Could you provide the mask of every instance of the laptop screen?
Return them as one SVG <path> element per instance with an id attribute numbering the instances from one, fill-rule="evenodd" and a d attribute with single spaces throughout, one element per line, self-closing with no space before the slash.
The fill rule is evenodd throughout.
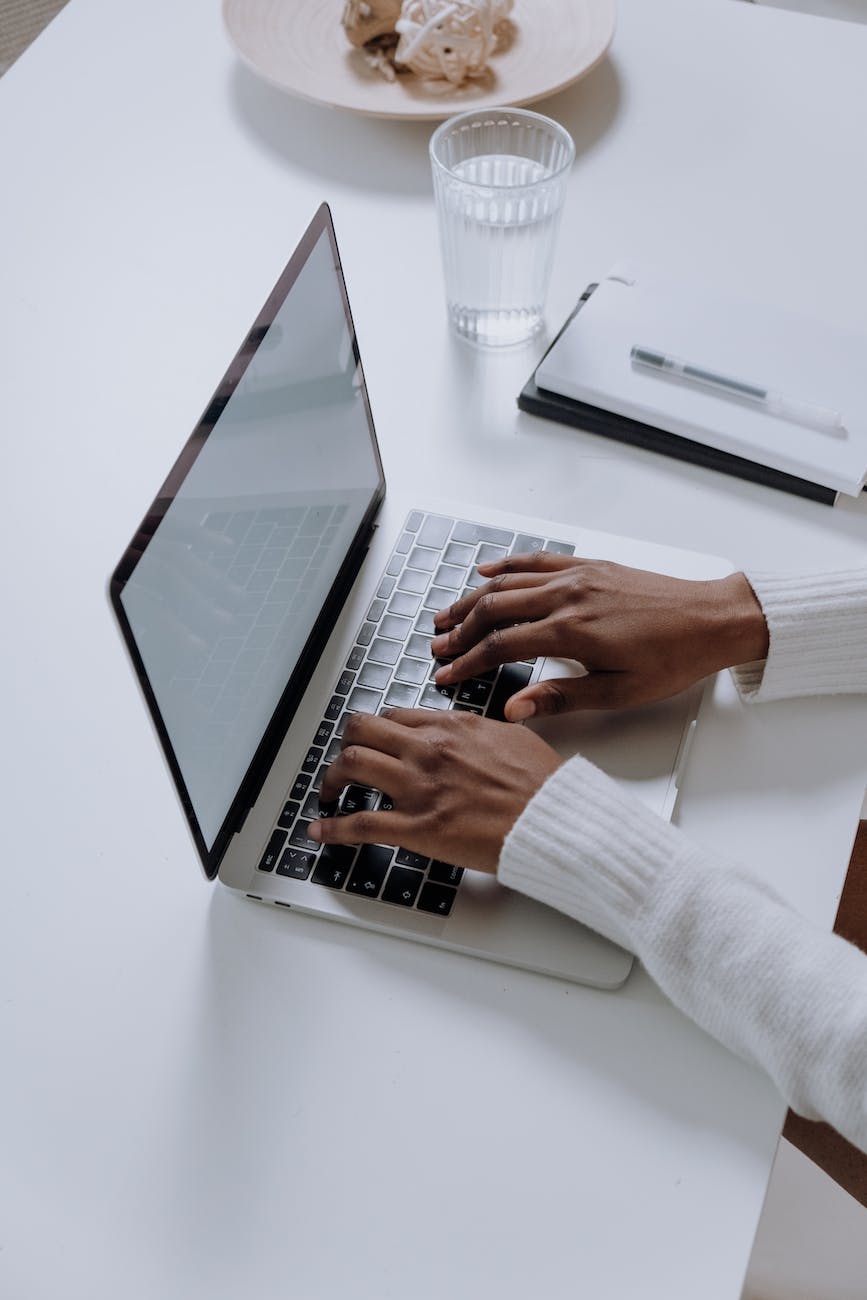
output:
<path id="1" fill-rule="evenodd" d="M 383 483 L 351 319 L 327 209 L 321 209 L 238 354 L 116 575 L 111 588 L 193 828 L 208 856 L 231 829 L 226 822 L 281 703 L 287 719 L 295 709 L 287 687 L 298 675 L 352 550 L 380 501 Z"/>

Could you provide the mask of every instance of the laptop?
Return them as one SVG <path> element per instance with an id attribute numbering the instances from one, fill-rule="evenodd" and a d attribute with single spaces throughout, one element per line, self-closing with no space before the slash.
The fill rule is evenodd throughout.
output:
<path id="1" fill-rule="evenodd" d="M 319 846 L 307 836 L 324 770 L 338 751 L 347 718 L 355 711 L 377 712 L 390 706 L 467 709 L 500 719 L 510 693 L 544 676 L 562 676 L 565 665 L 545 659 L 510 665 L 449 690 L 433 684 L 432 614 L 481 581 L 475 566 L 487 558 L 541 548 L 696 578 L 720 577 L 732 567 L 720 559 L 527 517 L 479 510 L 465 503 L 388 495 L 329 208 L 320 206 L 110 579 L 110 598 L 206 876 L 252 899 L 604 988 L 618 988 L 629 974 L 632 956 L 573 920 L 500 886 L 493 877 L 398 848 Z M 663 816 L 670 818 L 703 691 L 698 688 L 656 706 L 617 713 L 581 713 L 533 724 L 565 756 L 581 751 Z M 340 811 L 381 806 L 388 794 L 352 785 L 343 792 Z"/>

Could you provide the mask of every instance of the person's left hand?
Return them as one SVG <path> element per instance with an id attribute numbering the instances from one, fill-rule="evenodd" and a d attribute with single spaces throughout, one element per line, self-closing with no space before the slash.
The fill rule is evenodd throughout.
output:
<path id="1" fill-rule="evenodd" d="M 484 719 L 471 713 L 392 709 L 379 716 L 356 713 L 349 720 L 343 738 L 343 749 L 324 776 L 320 793 L 320 806 L 335 802 L 346 785 L 354 784 L 386 791 L 394 809 L 331 817 L 310 824 L 309 835 L 325 844 L 376 843 L 397 846 L 449 863 L 494 873 L 504 840 L 527 803 L 563 760 L 534 733 L 520 726 Z"/>

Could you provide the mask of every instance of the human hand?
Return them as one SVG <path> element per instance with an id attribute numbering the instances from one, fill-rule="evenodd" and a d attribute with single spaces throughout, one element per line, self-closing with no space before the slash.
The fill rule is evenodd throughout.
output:
<path id="1" fill-rule="evenodd" d="M 321 806 L 335 802 L 346 785 L 355 784 L 389 792 L 392 810 L 363 812 L 311 822 L 308 835 L 326 844 L 376 843 L 397 846 L 460 866 L 494 873 L 505 837 L 532 796 L 562 762 L 556 752 L 530 730 L 460 712 L 392 709 L 379 716 L 355 713 L 347 723 L 341 752 L 324 775 L 319 797 Z"/>
<path id="2" fill-rule="evenodd" d="M 765 658 L 768 650 L 768 629 L 760 606 L 743 573 L 706 581 L 678 579 L 609 562 L 537 552 L 479 566 L 479 572 L 491 580 L 434 616 L 439 633 L 431 642 L 434 656 L 454 659 L 435 674 L 439 686 L 466 680 L 504 663 L 543 655 L 578 660 L 587 671 L 587 676 L 548 680 L 525 688 L 511 697 L 505 712 L 511 721 L 576 709 L 637 706 L 666 698 L 722 668 Z"/>

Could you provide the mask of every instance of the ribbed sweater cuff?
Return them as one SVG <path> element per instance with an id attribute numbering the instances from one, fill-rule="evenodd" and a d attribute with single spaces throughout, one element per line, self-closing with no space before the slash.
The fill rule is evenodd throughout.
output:
<path id="1" fill-rule="evenodd" d="M 749 572 L 745 574 L 761 605 L 769 628 L 769 652 L 766 661 L 736 667 L 731 671 L 742 698 L 763 701 L 793 696 L 867 691 L 867 568 L 795 576 Z"/>
<path id="2" fill-rule="evenodd" d="M 560 767 L 531 800 L 503 843 L 497 877 L 504 884 L 569 915 L 631 951 L 637 952 L 641 912 L 657 878 L 674 860 L 689 854 L 688 844 L 678 831 L 658 817 L 588 761 L 578 756 Z"/>

